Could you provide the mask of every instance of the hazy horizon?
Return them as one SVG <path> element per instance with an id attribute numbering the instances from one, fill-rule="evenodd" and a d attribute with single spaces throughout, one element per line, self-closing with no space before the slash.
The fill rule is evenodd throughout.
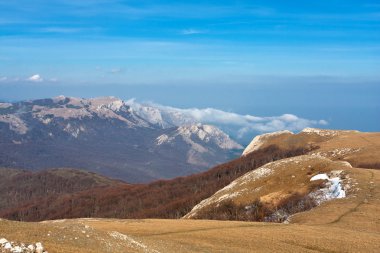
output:
<path id="1" fill-rule="evenodd" d="M 287 114 L 310 120 L 323 120 L 329 123 L 318 127 L 337 129 L 357 129 L 363 131 L 379 131 L 380 122 L 380 76 L 377 69 L 380 64 L 380 6 L 376 1 L 364 0 L 306 2 L 302 1 L 222 1 L 213 4 L 206 1 L 152 1 L 90 0 L 82 1 L 64 0 L 48 1 L 40 0 L 31 2 L 21 0 L 13 2 L 0 0 L 0 100 L 7 101 L 53 97 L 60 95 L 80 97 L 115 96 L 125 99 L 135 98 L 141 102 L 147 101 L 180 108 L 213 108 L 242 115 L 246 114 L 264 117 L 274 117 Z"/>

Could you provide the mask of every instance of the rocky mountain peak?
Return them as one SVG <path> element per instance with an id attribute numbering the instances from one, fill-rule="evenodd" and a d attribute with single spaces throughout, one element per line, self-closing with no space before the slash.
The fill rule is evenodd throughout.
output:
<path id="1" fill-rule="evenodd" d="M 179 137 L 187 143 L 189 144 L 193 144 L 200 141 L 218 146 L 219 148 L 228 150 L 231 149 L 242 149 L 241 145 L 234 141 L 226 134 L 218 128 L 214 126 L 208 125 L 204 125 L 199 123 L 195 124 L 181 126 L 174 132 L 170 135 L 165 134 L 158 137 L 157 140 L 157 144 L 160 145 L 173 142 L 177 138 Z"/>

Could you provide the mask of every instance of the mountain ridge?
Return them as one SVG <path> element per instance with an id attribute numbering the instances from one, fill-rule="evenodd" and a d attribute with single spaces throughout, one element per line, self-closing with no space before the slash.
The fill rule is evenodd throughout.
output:
<path id="1" fill-rule="evenodd" d="M 42 99 L 0 104 L 0 147 L 5 151 L 0 153 L 0 166 L 13 167 L 35 170 L 56 167 L 67 167 L 85 169 L 115 178 L 120 178 L 132 182 L 145 182 L 163 178 L 171 178 L 201 171 L 237 156 L 242 147 L 217 127 L 194 123 L 183 125 L 180 121 L 177 126 L 171 126 L 163 127 L 159 124 L 155 124 L 137 114 L 126 102 L 114 97 L 105 97 L 86 99 L 60 96 L 50 99 Z M 164 135 L 171 136 L 178 136 L 168 145 L 158 145 L 157 138 Z"/>

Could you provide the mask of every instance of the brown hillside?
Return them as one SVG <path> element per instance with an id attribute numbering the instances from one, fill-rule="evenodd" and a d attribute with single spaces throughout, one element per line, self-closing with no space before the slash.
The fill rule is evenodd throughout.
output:
<path id="1" fill-rule="evenodd" d="M 246 156 L 250 154 L 247 150 L 252 149 L 255 153 L 268 145 L 279 145 L 283 148 L 297 147 L 301 145 L 319 145 L 318 149 L 310 151 L 307 155 L 294 157 L 270 163 L 246 174 L 219 191 L 209 198 L 204 200 L 194 207 L 192 211 L 187 214 L 184 218 L 235 220 L 270 221 L 276 221 L 281 222 L 288 219 L 293 214 L 309 210 L 321 204 L 321 198 L 325 199 L 338 198 L 338 193 L 333 189 L 343 189 L 347 198 L 355 197 L 360 188 L 355 177 L 361 169 L 356 167 L 376 168 L 380 162 L 380 133 L 362 133 L 355 131 L 345 131 L 310 129 L 306 129 L 297 135 L 287 132 L 282 132 L 256 137 L 245 151 Z M 328 179 L 312 181 L 312 177 L 320 174 L 327 174 Z M 333 178 L 340 181 L 340 183 L 332 183 Z"/>
<path id="2" fill-rule="evenodd" d="M 3 207 L 0 211 L 0 217 L 4 217 L 9 219 L 33 221 L 38 220 L 66 218 L 87 217 L 138 218 L 179 218 L 189 212 L 196 204 L 209 197 L 239 177 L 269 162 L 306 153 L 313 156 L 321 156 L 333 160 L 338 160 L 348 161 L 356 167 L 377 168 L 380 138 L 380 133 L 362 133 L 354 131 L 338 131 L 324 130 L 323 134 L 315 130 L 294 135 L 295 134 L 287 134 L 288 140 L 274 141 L 269 138 L 263 147 L 240 158 L 218 166 L 206 172 L 186 177 L 182 177 L 170 180 L 163 180 L 144 185 L 132 185 L 120 184 L 115 186 L 91 187 L 87 189 L 69 192 L 63 192 L 57 195 L 41 195 L 41 198 L 33 198 L 23 201 L 19 201 L 12 206 Z M 298 195 L 285 195 L 290 198 L 285 200 L 285 205 L 288 200 L 297 201 Z M 51 187 L 55 187 L 55 183 Z"/>
<path id="3" fill-rule="evenodd" d="M 13 169 L 0 168 L 0 210 L 18 206 L 22 203 L 28 202 L 32 200 L 36 202 L 51 198 L 56 198 L 64 194 L 73 193 L 97 187 L 103 187 L 120 185 L 123 182 L 110 179 L 90 172 L 72 169 L 54 169 L 35 172 Z"/>
<path id="4" fill-rule="evenodd" d="M 82 217 L 134 218 L 179 218 L 189 212 L 194 205 L 207 198 L 243 174 L 269 162 L 287 157 L 303 154 L 309 151 L 301 148 L 290 150 L 282 150 L 273 145 L 246 156 L 218 166 L 206 172 L 186 177 L 182 177 L 171 180 L 164 180 L 145 185 L 121 185 L 100 187 L 96 185 L 87 190 L 66 192 L 62 191 L 60 195 L 45 195 L 41 198 L 42 194 L 37 194 L 38 198 L 32 198 L 29 202 L 22 199 L 10 207 L 0 210 L 0 216 L 9 219 L 31 221 L 51 219 Z M 45 189 L 54 189 L 56 184 L 49 182 Z M 31 195 L 35 195 L 32 188 L 27 188 Z M 19 180 L 20 185 L 24 185 L 23 181 Z M 79 179 L 76 183 L 81 184 Z"/>

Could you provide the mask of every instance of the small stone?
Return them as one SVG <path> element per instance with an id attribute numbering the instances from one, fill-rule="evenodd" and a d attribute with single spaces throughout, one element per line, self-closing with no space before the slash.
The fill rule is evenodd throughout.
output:
<path id="1" fill-rule="evenodd" d="M 7 242 L 6 241 L 4 248 L 5 249 L 11 249 L 12 247 L 11 243 Z"/>
<path id="2" fill-rule="evenodd" d="M 2 245 L 7 243 L 8 242 L 7 239 L 3 238 L 0 239 L 0 244 L 2 244 Z"/>
<path id="3" fill-rule="evenodd" d="M 42 243 L 38 242 L 36 244 L 36 251 L 34 252 L 39 253 L 43 253 L 44 249 Z"/>
<path id="4" fill-rule="evenodd" d="M 23 251 L 21 247 L 20 246 L 16 246 L 11 250 L 12 252 L 13 253 L 22 253 Z"/>
<path id="5" fill-rule="evenodd" d="M 34 245 L 28 245 L 28 247 L 27 247 L 30 251 L 34 252 L 35 248 Z"/>

